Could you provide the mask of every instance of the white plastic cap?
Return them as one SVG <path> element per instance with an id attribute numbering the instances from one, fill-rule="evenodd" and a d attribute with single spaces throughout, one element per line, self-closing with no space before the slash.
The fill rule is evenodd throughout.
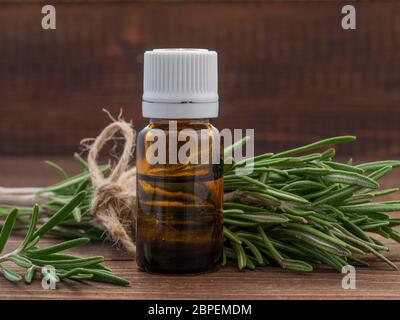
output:
<path id="1" fill-rule="evenodd" d="M 143 85 L 144 91 L 142 104 L 143 116 L 150 118 L 182 119 L 205 118 L 214 118 L 218 116 L 218 93 L 217 52 L 205 49 L 157 49 L 150 51 L 146 51 L 144 57 L 144 76 Z"/>

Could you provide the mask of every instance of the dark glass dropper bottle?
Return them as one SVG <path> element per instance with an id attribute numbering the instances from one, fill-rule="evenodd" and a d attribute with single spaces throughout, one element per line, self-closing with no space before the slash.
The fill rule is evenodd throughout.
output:
<path id="1" fill-rule="evenodd" d="M 210 118 L 215 118 L 218 114 L 217 73 L 217 52 L 200 49 L 160 49 L 145 52 L 143 110 L 143 116 L 151 119 L 149 125 L 139 132 L 137 144 L 137 186 L 138 206 L 137 229 L 137 264 L 143 271 L 173 273 L 195 273 L 214 269 L 219 265 L 222 253 L 223 241 L 223 165 L 219 158 L 220 150 L 218 130 L 210 124 Z M 197 147 L 188 151 L 185 146 L 191 138 Z M 187 139 L 180 139 L 183 132 Z"/>

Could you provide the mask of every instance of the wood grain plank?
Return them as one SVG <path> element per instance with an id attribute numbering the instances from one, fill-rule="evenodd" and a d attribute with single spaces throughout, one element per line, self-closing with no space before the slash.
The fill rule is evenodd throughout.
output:
<path id="1" fill-rule="evenodd" d="M 51 291 L 41 289 L 40 281 L 36 281 L 29 286 L 22 283 L 12 284 L 0 277 L 0 300 L 14 299 L 240 299 L 245 300 L 268 299 L 400 299 L 400 272 L 390 270 L 382 262 L 371 256 L 367 259 L 371 264 L 371 268 L 357 268 L 357 290 L 344 290 L 341 286 L 343 275 L 326 268 L 318 268 L 312 273 L 295 273 L 272 267 L 261 268 L 254 272 L 250 271 L 238 272 L 234 266 L 222 268 L 217 272 L 183 276 L 151 274 L 139 271 L 132 257 L 106 243 L 92 243 L 69 251 L 70 253 L 85 256 L 101 255 L 105 257 L 105 264 L 113 269 L 115 273 L 130 280 L 130 287 L 120 287 L 99 283 L 78 283 L 70 281 L 60 284 L 57 290 Z M 48 169 L 43 163 L 43 158 L 29 158 L 21 159 L 0 157 L 0 184 L 4 183 L 3 176 L 7 177 L 6 181 L 10 185 L 24 186 L 28 181 L 34 185 L 45 185 L 49 182 L 57 182 L 57 176 L 49 175 Z M 390 240 L 378 238 L 388 244 L 391 250 L 386 255 L 400 266 L 400 244 Z M 400 178 L 400 170 L 397 170 L 383 181 L 383 187 L 395 186 L 399 184 Z M 78 168 L 70 158 L 55 158 L 69 170 L 77 172 Z M 14 235 L 6 248 L 6 252 L 16 247 L 21 238 Z M 41 242 L 43 246 L 59 242 L 59 240 L 46 238 Z M 14 173 L 6 175 L 7 171 Z M 394 214 L 399 217 L 399 212 Z M 389 199 L 395 199 L 394 195 Z"/>
<path id="2" fill-rule="evenodd" d="M 100 3 L 70 2 L 57 3 L 57 30 L 46 32 L 40 28 L 41 4 L 24 2 L 0 4 L 0 37 L 1 49 L 0 89 L 2 118 L 0 116 L 0 154 L 38 155 L 42 154 L 65 155 L 74 152 L 82 138 L 96 136 L 109 120 L 100 110 L 105 106 L 114 114 L 124 107 L 126 119 L 133 119 L 137 129 L 146 123 L 141 117 L 140 104 L 142 89 L 142 55 L 145 50 L 157 47 L 207 47 L 219 51 L 220 76 L 221 116 L 216 122 L 219 128 L 254 128 L 256 133 L 256 151 L 278 150 L 335 134 L 356 134 L 361 138 L 358 143 L 340 147 L 340 153 L 349 156 L 399 157 L 400 153 L 399 143 L 400 57 L 399 19 L 400 5 L 399 1 L 355 1 L 357 9 L 358 25 L 357 31 L 343 31 L 340 27 L 341 15 L 340 8 L 349 1 L 299 1 L 223 2 L 109 2 Z"/>
<path id="3" fill-rule="evenodd" d="M 58 0 L 57 3 L 76 3 L 80 4 L 87 3 L 140 3 L 149 3 L 147 2 L 156 3 L 173 3 L 186 2 L 209 3 L 230 3 L 234 2 L 238 3 L 261 2 L 277 2 L 275 1 L 292 3 L 297 2 L 315 2 L 316 0 Z M 1 0 L 1 3 L 20 3 L 24 4 L 31 3 L 45 3 L 45 0 Z M 319 2 L 342 2 L 342 0 L 317 0 Z M 371 0 L 356 0 L 359 2 L 366 2 Z M 394 0 L 384 0 L 387 1 L 396 1 Z"/>
<path id="4" fill-rule="evenodd" d="M 271 267 L 253 271 L 238 272 L 232 267 L 223 268 L 217 272 L 198 275 L 168 276 L 140 272 L 133 261 L 111 261 L 107 263 L 118 275 L 126 277 L 132 284 L 128 287 L 118 287 L 106 284 L 97 284 L 93 283 L 83 284 L 72 282 L 67 282 L 59 285 L 59 289 L 54 291 L 42 290 L 39 280 L 28 286 L 23 284 L 13 285 L 0 278 L 1 292 L 0 290 L 0 299 L 153 299 L 240 299 L 244 300 L 269 299 L 373 299 L 379 298 L 392 299 L 400 299 L 400 278 L 398 272 L 389 271 L 378 263 L 371 269 L 357 268 L 357 290 L 345 290 L 341 288 L 342 274 L 322 269 L 317 272 L 306 274 L 298 274 Z"/>

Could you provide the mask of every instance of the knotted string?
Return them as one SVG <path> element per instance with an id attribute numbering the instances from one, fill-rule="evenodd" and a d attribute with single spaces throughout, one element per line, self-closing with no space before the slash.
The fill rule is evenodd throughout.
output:
<path id="1" fill-rule="evenodd" d="M 97 218 L 108 232 L 109 235 L 115 243 L 121 243 L 125 249 L 132 253 L 136 253 L 136 248 L 134 243 L 135 235 L 136 211 L 136 167 L 129 168 L 129 165 L 135 146 L 136 133 L 133 128 L 131 123 L 125 121 L 119 116 L 118 121 L 109 114 L 113 122 L 103 129 L 103 130 L 89 147 L 88 160 L 88 167 L 95 192 L 92 201 L 92 207 L 91 212 L 93 216 Z M 125 140 L 124 148 L 121 156 L 117 164 L 106 178 L 101 171 L 97 162 L 97 158 L 105 143 L 114 137 L 117 132 L 122 134 Z"/>

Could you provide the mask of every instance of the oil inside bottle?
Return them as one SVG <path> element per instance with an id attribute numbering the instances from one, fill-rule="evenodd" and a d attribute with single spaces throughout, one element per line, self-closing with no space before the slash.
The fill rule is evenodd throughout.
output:
<path id="1" fill-rule="evenodd" d="M 179 273 L 187 273 L 200 272 L 216 268 L 219 264 L 222 252 L 222 241 L 223 215 L 222 211 L 223 195 L 223 163 L 191 164 L 160 164 L 152 165 L 145 159 L 147 150 L 150 145 L 145 136 L 152 134 L 155 129 L 164 130 L 167 136 L 171 133 L 166 129 L 167 121 L 157 119 L 139 133 L 137 151 L 137 179 L 138 195 L 137 240 L 137 264 L 142 270 L 154 272 Z M 187 127 L 193 129 L 200 134 L 200 130 L 208 130 L 208 138 L 212 140 L 217 138 L 217 131 L 207 120 L 178 120 L 177 132 Z M 178 149 L 185 142 L 178 142 Z M 211 153 L 212 143 L 209 150 L 203 150 Z M 167 138 L 167 149 L 169 143 Z"/>

